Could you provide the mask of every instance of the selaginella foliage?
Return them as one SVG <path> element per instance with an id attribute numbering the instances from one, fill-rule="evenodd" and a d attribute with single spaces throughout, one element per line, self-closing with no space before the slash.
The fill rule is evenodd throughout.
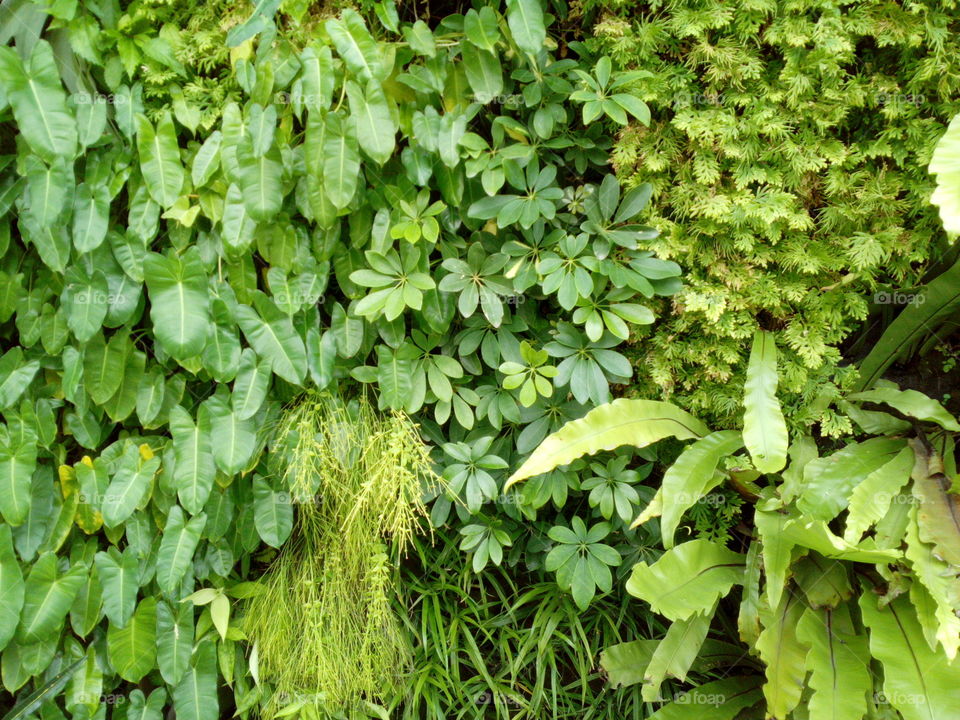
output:
<path id="1" fill-rule="evenodd" d="M 180 720 L 211 720 L 221 714 L 246 716 L 290 699 L 288 712 L 317 718 L 336 693 L 306 692 L 313 678 L 283 679 L 296 698 L 270 698 L 278 642 L 264 649 L 264 677 L 240 607 L 295 525 L 275 431 L 283 405 L 319 388 L 357 398 L 362 384 L 375 386 L 378 413 L 405 412 L 422 424 L 445 482 L 428 487 L 433 522 L 460 529 L 477 572 L 489 562 L 527 565 L 567 578 L 546 537 L 553 524 L 545 510 L 536 537 L 521 532 L 516 520 L 581 489 L 576 475 L 559 471 L 536 485 L 505 519 L 484 513 L 514 459 L 588 404 L 605 402 L 634 372 L 621 350 L 680 287 L 679 268 L 646 249 L 657 232 L 635 221 L 650 197 L 649 186 L 622 187 L 606 168 L 611 128 L 648 119 L 634 73 L 614 71 L 608 58 L 558 59 L 549 16 L 537 0 L 513 0 L 501 9 L 482 7 L 432 23 L 400 22 L 393 4 L 378 4 L 368 21 L 352 10 L 320 19 L 295 4 L 258 3 L 241 14 L 204 8 L 201 27 L 184 4 L 22 3 L 4 9 L 0 72 L 0 344 L 0 669 L 7 702 L 75 667 L 60 698 L 40 697 L 44 712 L 88 720 L 119 712 L 150 719 L 171 707 Z M 591 519 L 591 546 L 609 568 L 631 551 L 625 525 L 640 499 L 614 465 L 598 466 L 577 511 Z M 351 576 L 367 580 L 381 610 L 386 586 L 368 565 Z M 351 562 L 371 563 L 371 535 L 364 535 Z M 550 533 L 561 545 L 585 523 Z M 340 515 L 320 515 L 325 533 Z M 609 572 L 597 577 L 601 591 L 611 588 Z M 392 642 L 380 660 L 398 657 Z"/>
<path id="2" fill-rule="evenodd" d="M 667 703 L 653 718 L 700 718 L 707 711 L 729 717 L 750 706 L 762 717 L 777 720 L 830 717 L 857 720 L 895 710 L 904 720 L 945 719 L 960 715 L 956 683 L 960 673 L 960 497 L 951 490 L 957 468 L 953 448 L 960 425 L 935 399 L 885 383 L 842 399 L 843 411 L 857 423 L 859 433 L 837 447 L 819 446 L 811 435 L 797 434 L 791 443 L 777 396 L 777 354 L 772 333 L 756 333 L 747 370 L 742 430 L 711 431 L 696 418 L 670 403 L 623 398 L 595 409 L 547 438 L 510 479 L 515 483 L 587 454 L 627 445 L 644 447 L 669 437 L 691 441 L 664 474 L 656 494 L 633 525 L 658 524 L 665 550 L 654 562 L 636 562 L 625 589 L 672 623 L 662 640 L 638 640 L 609 648 L 602 662 L 614 686 L 641 683 L 645 701 Z M 752 505 L 752 523 L 724 540 L 676 538 L 683 516 L 721 485 L 732 487 Z M 716 679 L 674 697 L 663 687 L 670 677 L 685 681 L 689 672 L 718 650 L 706 639 L 714 622 L 736 630 L 748 650 Z M 764 671 L 757 675 L 750 654 L 758 658 Z M 727 595 L 737 598 L 739 606 L 725 604 Z M 592 573 L 587 564 L 574 572 Z"/>
<path id="3" fill-rule="evenodd" d="M 729 423 L 737 411 L 747 347 L 757 321 L 776 334 L 783 353 L 782 388 L 798 422 L 816 414 L 808 400 L 834 383 L 843 387 L 850 375 L 838 369 L 840 345 L 866 316 L 871 297 L 891 297 L 892 291 L 909 292 L 945 240 L 935 210 L 927 204 L 934 185 L 925 168 L 946 121 L 956 112 L 960 73 L 956 2 L 822 2 L 762 0 L 748 3 L 694 0 L 607 3 L 588 0 L 581 5 L 595 28 L 590 45 L 613 58 L 615 66 L 648 71 L 639 93 L 652 110 L 650 126 L 630 125 L 620 136 L 612 153 L 620 177 L 653 185 L 655 201 L 647 220 L 662 231 L 653 248 L 684 266 L 686 287 L 675 299 L 675 315 L 639 347 L 635 357 L 643 395 L 650 397 L 665 389 L 684 406 Z M 848 431 L 849 422 L 827 411 L 825 431 Z"/>

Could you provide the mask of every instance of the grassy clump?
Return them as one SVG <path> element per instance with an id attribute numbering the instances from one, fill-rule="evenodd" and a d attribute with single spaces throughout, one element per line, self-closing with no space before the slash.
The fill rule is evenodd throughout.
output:
<path id="1" fill-rule="evenodd" d="M 271 450 L 276 473 L 281 477 L 297 509 L 293 534 L 260 582 L 264 589 L 248 605 L 245 627 L 249 637 L 258 647 L 261 678 L 274 689 L 274 699 L 267 708 L 277 710 L 292 702 L 306 702 L 328 710 L 350 713 L 365 703 L 395 693 L 410 667 L 409 646 L 392 606 L 398 564 L 426 511 L 421 499 L 423 482 L 434 478 L 428 454 L 415 425 L 403 414 L 380 415 L 363 399 L 351 403 L 311 393 L 289 406 L 280 421 Z"/>

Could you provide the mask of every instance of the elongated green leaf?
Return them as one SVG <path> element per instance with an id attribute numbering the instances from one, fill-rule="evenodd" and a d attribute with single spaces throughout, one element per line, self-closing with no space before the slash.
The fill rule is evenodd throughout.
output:
<path id="1" fill-rule="evenodd" d="M 33 47 L 28 63 L 24 66 L 14 48 L 3 48 L 0 52 L 0 86 L 13 110 L 19 131 L 30 147 L 35 153 L 50 164 L 60 158 L 72 161 L 76 153 L 78 140 L 76 123 L 67 105 L 67 97 L 61 85 L 60 76 L 51 46 L 47 41 L 40 39 Z"/>
<path id="2" fill-rule="evenodd" d="M 22 348 L 15 346 L 7 350 L 0 359 L 0 410 L 6 409 L 14 404 L 26 390 L 39 370 L 40 364 L 38 360 L 31 360 L 25 363 Z"/>
<path id="3" fill-rule="evenodd" d="M 929 166 L 929 172 L 937 175 L 937 186 L 930 199 L 931 203 L 938 206 L 941 219 L 945 230 L 950 233 L 960 233 L 960 115 L 956 115 L 951 121 L 946 131 L 935 147 Z"/>
<path id="4" fill-rule="evenodd" d="M 175 203 L 181 192 L 185 178 L 185 172 L 180 159 L 180 152 L 171 114 L 167 111 L 161 117 L 155 129 L 145 116 L 137 114 L 137 146 L 143 178 L 153 200 L 164 209 L 168 209 Z"/>
<path id="5" fill-rule="evenodd" d="M 219 707 L 217 693 L 217 677 L 216 650 L 213 642 L 207 641 L 201 643 L 194 656 L 192 666 L 173 691 L 174 708 L 178 720 L 216 720 L 219 716 Z"/>
<path id="6" fill-rule="evenodd" d="M 195 155 L 191 170 L 191 178 L 195 187 L 204 185 L 209 181 L 220 166 L 220 149 L 223 137 L 219 130 L 215 130 L 209 135 Z"/>
<path id="7" fill-rule="evenodd" d="M 650 604 L 652 610 L 665 616 L 671 620 L 685 620 L 696 614 L 706 612 L 735 585 L 742 582 L 745 568 L 745 556 L 732 551 L 717 543 L 701 539 L 683 543 L 666 552 L 652 565 L 641 562 L 635 565 L 626 586 L 627 592 Z"/>
<path id="8" fill-rule="evenodd" d="M 910 520 L 907 524 L 905 554 L 910 563 L 915 576 L 926 590 L 934 606 L 935 630 L 933 634 L 942 647 L 948 659 L 954 661 L 960 648 L 960 618 L 957 614 L 957 610 L 960 606 L 960 584 L 955 573 L 948 564 L 934 555 L 930 546 L 922 542 L 919 535 L 916 506 L 910 508 Z M 915 588 L 911 586 L 911 598 L 915 597 Z"/>
<path id="9" fill-rule="evenodd" d="M 150 489 L 153 478 L 160 466 L 160 458 L 155 456 L 145 460 L 136 445 L 130 443 L 109 486 L 101 504 L 104 522 L 107 527 L 116 527 L 124 522 L 143 501 Z"/>
<path id="10" fill-rule="evenodd" d="M 766 597 L 770 606 L 778 608 L 785 585 L 787 574 L 791 561 L 794 543 L 783 533 L 792 516 L 774 510 L 770 512 L 758 506 L 754 516 L 754 521 L 762 541 L 762 550 L 763 564 L 766 582 Z"/>
<path id="11" fill-rule="evenodd" d="M 254 480 L 253 488 L 255 508 L 255 519 L 257 531 L 264 542 L 273 547 L 279 548 L 289 536 L 292 528 L 293 516 L 293 508 L 291 502 L 291 494 L 284 492 L 275 492 L 263 477 L 257 476 Z"/>
<path id="12" fill-rule="evenodd" d="M 672 623 L 665 636 L 652 655 L 644 675 L 644 684 L 642 690 L 642 698 L 648 702 L 656 702 L 661 700 L 661 685 L 668 676 L 684 681 L 706 637 L 714 612 L 712 608 L 706 612 Z"/>
<path id="13" fill-rule="evenodd" d="M 854 443 L 831 455 L 810 461 L 804 468 L 803 485 L 796 507 L 811 517 L 826 521 L 833 520 L 847 505 L 852 491 L 872 473 L 894 459 L 906 445 L 906 441 L 894 438 L 873 438 L 860 443 Z"/>
<path id="14" fill-rule="evenodd" d="M 249 140 L 245 140 L 237 149 L 238 173 L 238 181 L 247 213 L 254 221 L 263 222 L 271 220 L 281 209 L 283 200 L 283 189 L 282 184 L 283 166 L 279 148 L 273 148 L 259 157 L 255 154 Z"/>
<path id="15" fill-rule="evenodd" d="M 189 522 L 185 522 L 183 511 L 178 505 L 174 505 L 170 510 L 157 557 L 157 579 L 163 592 L 173 594 L 192 560 L 206 522 L 206 515 L 202 512 L 193 517 Z"/>
<path id="16" fill-rule="evenodd" d="M 4 523 L 0 528 L 0 650 L 3 650 L 12 638 L 16 630 L 24 600 L 24 583 L 22 573 L 18 562 L 14 554 L 10 526 Z"/>
<path id="17" fill-rule="evenodd" d="M 375 162 L 382 165 L 389 159 L 394 150 L 396 128 L 382 89 L 377 81 L 368 81 L 363 89 L 355 83 L 347 82 L 346 89 L 351 111 L 351 118 L 355 124 L 357 140 L 361 149 Z"/>
<path id="18" fill-rule="evenodd" d="M 624 687 L 643 682 L 645 671 L 654 653 L 660 644 L 658 640 L 645 639 L 626 642 L 606 647 L 603 651 L 600 658 L 600 665 L 605 673 L 609 684 L 612 688 Z"/>
<path id="19" fill-rule="evenodd" d="M 145 259 L 144 272 L 151 303 L 151 315 L 157 339 L 168 353 L 179 360 L 198 355 L 204 347 L 210 323 L 207 277 L 198 251 L 193 247 L 179 257 L 148 253 Z"/>
<path id="20" fill-rule="evenodd" d="M 858 598 L 864 623 L 869 630 L 871 655 L 882 663 L 884 671 L 883 692 L 886 698 L 905 720 L 949 720 L 960 716 L 960 694 L 956 693 L 957 663 L 949 663 L 943 653 L 932 651 L 926 641 L 913 609 L 907 597 L 901 596 L 883 607 L 879 607 L 880 598 L 867 587 Z"/>
<path id="21" fill-rule="evenodd" d="M 40 556 L 31 569 L 25 584 L 25 599 L 19 625 L 17 629 L 17 639 L 22 643 L 37 643 L 56 635 L 59 631 L 64 619 L 86 578 L 86 569 L 80 565 L 73 567 L 61 577 L 57 572 L 57 559 L 53 552 L 46 552 Z"/>
<path id="22" fill-rule="evenodd" d="M 788 437 L 786 425 L 776 394 L 778 381 L 777 366 L 777 352 L 773 333 L 758 331 L 754 337 L 744 390 L 744 416 L 743 439 L 757 470 L 763 473 L 779 472 L 786 464 Z"/>
<path id="23" fill-rule="evenodd" d="M 699 438 L 709 433 L 708 428 L 693 416 L 670 403 L 657 401 L 621 398 L 592 410 L 580 419 L 569 422 L 558 431 L 547 437 L 515 473 L 509 479 L 505 489 L 517 482 L 569 463 L 581 456 L 626 445 L 644 447 L 666 437 L 676 437 L 682 440 Z"/>
<path id="24" fill-rule="evenodd" d="M 257 312 L 249 307 L 241 305 L 236 310 L 237 321 L 248 341 L 260 357 L 270 362 L 273 373 L 295 385 L 302 384 L 307 371 L 306 352 L 302 339 L 297 335 L 289 317 L 283 313 L 261 292 L 253 297 Z"/>
<path id="25" fill-rule="evenodd" d="M 661 532 L 665 549 L 673 547 L 675 530 L 683 513 L 697 503 L 701 497 L 722 482 L 723 476 L 717 472 L 717 465 L 723 457 L 739 450 L 744 445 L 741 435 L 735 431 L 718 431 L 698 440 L 686 448 L 677 460 L 664 474 L 661 486 L 662 495 Z"/>
<path id="26" fill-rule="evenodd" d="M 140 602 L 127 625 L 121 629 L 111 623 L 107 633 L 107 646 L 111 665 L 120 677 L 130 682 L 137 683 L 155 667 L 157 648 L 156 644 L 157 602 L 156 597 L 150 596 Z"/>
<path id="27" fill-rule="evenodd" d="M 258 361 L 257 356 L 251 349 L 247 348 L 241 354 L 238 370 L 232 393 L 232 407 L 238 418 L 245 419 L 252 417 L 258 412 L 267 396 L 271 378 L 271 364 L 269 360 Z"/>
<path id="28" fill-rule="evenodd" d="M 13 449 L 0 440 L 0 512 L 7 523 L 13 526 L 19 526 L 26 520 L 30 510 L 31 499 L 30 492 L 31 478 L 36 467 L 37 449 L 33 442 L 24 442 Z"/>
<path id="29" fill-rule="evenodd" d="M 184 603 L 173 609 L 164 601 L 159 601 L 157 608 L 157 661 L 162 676 L 167 683 L 173 686 L 178 684 L 188 669 L 194 640 L 193 606 L 188 603 Z"/>
<path id="30" fill-rule="evenodd" d="M 474 93 L 474 101 L 484 104 L 489 103 L 503 92 L 503 76 L 500 62 L 495 53 L 481 49 L 470 43 L 465 43 L 460 46 L 465 73 L 469 84 Z"/>
<path id="31" fill-rule="evenodd" d="M 546 38 L 543 11 L 539 0 L 507 0 L 507 18 L 509 28 L 518 47 L 525 52 L 536 55 L 544 46 Z"/>
<path id="32" fill-rule="evenodd" d="M 884 331 L 860 365 L 859 389 L 871 388 L 891 364 L 908 353 L 918 341 L 934 331 L 960 307 L 960 259 L 949 268 L 926 285 L 922 291 L 923 302 L 914 302 L 907 305 Z"/>
<path id="33" fill-rule="evenodd" d="M 139 587 L 139 561 L 129 546 L 122 555 L 114 547 L 105 552 L 99 552 L 94 558 L 100 581 L 104 590 L 103 601 L 104 610 L 112 625 L 118 628 L 124 628 L 135 611 L 137 594 Z"/>
<path id="34" fill-rule="evenodd" d="M 892 500 L 899 495 L 900 491 L 910 478 L 915 459 L 911 448 L 905 447 L 892 459 L 869 474 L 854 489 L 850 496 L 844 534 L 846 542 L 857 543 L 865 531 L 886 514 Z"/>
<path id="35" fill-rule="evenodd" d="M 671 702 L 649 716 L 647 720 L 734 720 L 742 710 L 753 705 L 763 698 L 759 686 L 760 680 L 755 676 L 727 678 L 706 683 L 678 696 Z"/>
<path id="36" fill-rule="evenodd" d="M 328 20 L 325 24 L 326 30 L 338 53 L 352 74 L 365 81 L 373 79 L 382 80 L 384 73 L 379 48 L 367 29 L 361 16 L 353 10 L 347 9 L 341 14 L 341 18 Z"/>
<path id="37" fill-rule="evenodd" d="M 797 625 L 806 608 L 796 595 L 787 593 L 781 597 L 780 604 L 773 610 L 766 608 L 761 613 L 764 629 L 758 638 L 756 647 L 765 664 L 766 680 L 763 690 L 767 703 L 766 717 L 777 720 L 785 720 L 800 700 L 806 674 L 807 647 L 796 637 Z"/>
<path id="38" fill-rule="evenodd" d="M 900 390 L 895 388 L 883 387 L 849 395 L 848 400 L 858 402 L 870 402 L 887 404 L 904 414 L 922 421 L 935 423 L 947 430 L 960 433 L 960 423 L 937 401 L 920 392 L 913 390 Z"/>
<path id="39" fill-rule="evenodd" d="M 246 468 L 257 446 L 256 427 L 253 419 L 240 419 L 226 400 L 215 395 L 205 402 L 210 414 L 213 456 L 218 469 L 229 475 L 238 473 Z"/>
<path id="40" fill-rule="evenodd" d="M 327 199 L 338 211 L 346 208 L 355 195 L 359 181 L 360 161 L 356 132 L 351 123 L 342 122 L 336 115 L 331 114 L 327 116 L 322 151 L 322 180 L 323 190 Z"/>

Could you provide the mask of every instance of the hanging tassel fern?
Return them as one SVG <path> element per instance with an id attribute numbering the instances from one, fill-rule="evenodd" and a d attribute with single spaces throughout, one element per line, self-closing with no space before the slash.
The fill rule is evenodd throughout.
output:
<path id="1" fill-rule="evenodd" d="M 273 688 L 273 699 L 268 702 L 266 717 L 294 702 L 352 715 L 355 708 L 394 693 L 410 667 L 409 648 L 391 606 L 397 567 L 426 510 L 420 497 L 424 481 L 435 481 L 429 456 L 415 425 L 403 414 L 380 415 L 364 399 L 351 403 L 312 393 L 289 407 L 281 418 L 271 450 L 272 466 L 287 488 L 297 509 L 294 532 L 260 582 L 264 589 L 248 604 L 245 626 L 248 637 L 258 647 L 260 678 Z"/>

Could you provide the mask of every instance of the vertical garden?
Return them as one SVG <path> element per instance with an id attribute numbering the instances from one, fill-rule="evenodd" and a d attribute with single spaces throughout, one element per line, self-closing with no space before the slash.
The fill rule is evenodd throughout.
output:
<path id="1" fill-rule="evenodd" d="M 472 3 L 136 0 L 1 0 L 0 5 L 0 720 L 424 719 L 957 720 L 960 716 L 960 478 L 957 467 L 960 292 L 960 8 L 951 0 L 665 0 L 476 0 Z"/>

